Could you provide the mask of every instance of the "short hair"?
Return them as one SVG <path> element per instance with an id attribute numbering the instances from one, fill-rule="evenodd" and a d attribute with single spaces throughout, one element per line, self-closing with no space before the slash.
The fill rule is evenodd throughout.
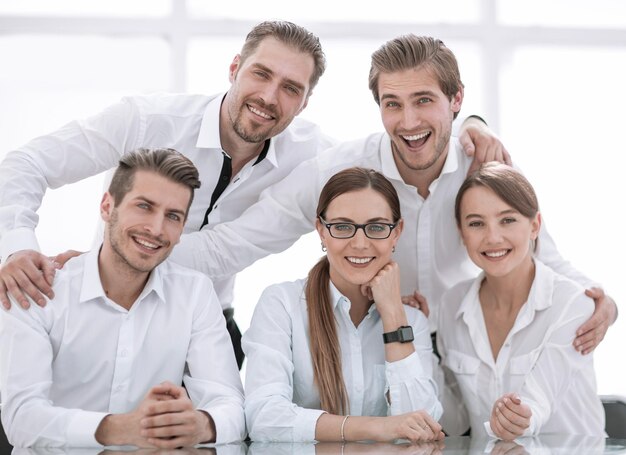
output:
<path id="1" fill-rule="evenodd" d="M 185 220 L 194 196 L 194 190 L 200 187 L 199 173 L 194 164 L 186 157 L 176 150 L 169 148 L 139 148 L 132 152 L 123 155 L 109 185 L 108 192 L 113 196 L 115 208 L 119 205 L 127 193 L 131 191 L 134 184 L 134 177 L 137 171 L 151 171 L 174 182 L 187 186 L 190 190 L 190 198 L 185 216 Z"/>
<path id="2" fill-rule="evenodd" d="M 509 166 L 498 162 L 492 161 L 481 165 L 479 169 L 467 177 L 459 189 L 455 201 L 455 216 L 458 228 L 461 224 L 461 204 L 464 194 L 471 188 L 481 186 L 489 189 L 495 193 L 499 198 L 526 218 L 533 219 L 539 211 L 539 205 L 537 196 L 531 184 L 520 172 Z M 537 242 L 532 249 L 536 250 Z"/>
<path id="3" fill-rule="evenodd" d="M 258 24 L 248 33 L 240 54 L 240 62 L 243 63 L 249 56 L 255 52 L 259 45 L 265 38 L 272 37 L 293 48 L 300 52 L 308 54 L 313 58 L 314 64 L 314 70 L 309 81 L 309 95 L 326 69 L 326 59 L 318 37 L 303 27 L 288 21 L 265 21 Z"/>
<path id="4" fill-rule="evenodd" d="M 453 98 L 463 87 L 456 58 L 452 52 L 441 40 L 426 36 L 417 36 L 413 34 L 407 34 L 388 41 L 371 55 L 371 66 L 369 76 L 369 87 L 377 104 L 380 104 L 378 85 L 379 78 L 381 73 L 390 73 L 413 69 L 423 66 L 432 72 L 437 79 L 441 90 L 449 99 Z"/>

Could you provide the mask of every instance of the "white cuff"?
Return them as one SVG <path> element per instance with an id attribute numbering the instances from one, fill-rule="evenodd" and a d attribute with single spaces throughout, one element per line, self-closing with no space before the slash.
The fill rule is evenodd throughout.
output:
<path id="1" fill-rule="evenodd" d="M 68 424 L 66 436 L 67 445 L 70 447 L 98 447 L 103 446 L 95 439 L 95 434 L 102 420 L 109 414 L 107 413 L 95 412 L 78 410 L 71 419 Z"/>
<path id="2" fill-rule="evenodd" d="M 28 228 L 19 228 L 4 233 L 0 242 L 0 261 L 5 262 L 10 255 L 18 251 L 25 250 L 31 250 L 40 251 L 40 248 L 33 230 Z"/>

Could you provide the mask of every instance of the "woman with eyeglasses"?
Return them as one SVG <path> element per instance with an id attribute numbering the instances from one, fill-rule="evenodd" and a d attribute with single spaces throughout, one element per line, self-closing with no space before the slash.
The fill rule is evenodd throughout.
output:
<path id="1" fill-rule="evenodd" d="M 316 226 L 325 255 L 311 270 L 307 279 L 270 286 L 262 294 L 242 343 L 246 356 L 246 419 L 251 439 L 255 441 L 388 441 L 400 438 L 415 441 L 439 440 L 444 436 L 437 421 L 442 412 L 432 374 L 432 346 L 427 319 L 420 311 L 402 304 L 398 266 L 391 257 L 402 230 L 400 204 L 394 187 L 378 172 L 357 167 L 344 170 L 333 176 L 322 189 L 318 203 Z"/>
<path id="2" fill-rule="evenodd" d="M 541 220 L 537 198 L 531 185 L 523 175 L 509 166 L 489 162 L 467 178 L 460 188 L 456 199 L 455 214 L 461 237 L 471 259 L 483 271 L 476 279 L 461 283 L 444 294 L 440 308 L 437 338 L 442 366 L 453 374 L 452 389 L 468 412 L 463 412 L 446 402 L 442 422 L 448 434 L 461 433 L 471 426 L 472 436 L 487 435 L 505 440 L 546 433 L 594 436 L 604 436 L 604 410 L 597 395 L 592 355 L 580 355 L 573 346 L 576 330 L 594 312 L 594 302 L 580 285 L 553 271 L 534 257 Z"/>

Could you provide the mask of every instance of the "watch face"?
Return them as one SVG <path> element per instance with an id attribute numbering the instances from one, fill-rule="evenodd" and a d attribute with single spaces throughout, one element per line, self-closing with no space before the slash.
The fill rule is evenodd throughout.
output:
<path id="1" fill-rule="evenodd" d="M 399 329 L 400 341 L 402 342 L 406 342 L 413 341 L 414 337 L 412 327 L 408 326 L 404 326 L 406 327 L 402 327 Z"/>

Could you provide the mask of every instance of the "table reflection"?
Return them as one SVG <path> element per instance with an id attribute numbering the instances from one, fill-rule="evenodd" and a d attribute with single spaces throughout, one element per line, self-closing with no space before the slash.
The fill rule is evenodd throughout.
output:
<path id="1" fill-rule="evenodd" d="M 626 454 L 626 440 L 596 438 L 561 435 L 546 435 L 536 438 L 521 438 L 513 442 L 508 442 L 466 437 L 450 437 L 441 442 L 415 444 L 403 443 L 270 443 L 233 444 L 168 450 L 150 449 L 136 449 L 128 447 L 100 449 L 96 448 L 88 449 L 37 448 L 23 449 L 14 449 L 11 455 L 127 455 L 131 453 L 135 455 L 314 455 L 398 454 L 409 455 L 439 455 L 443 454 L 474 455 L 484 454 L 497 455 L 567 455 Z"/>
<path id="2" fill-rule="evenodd" d="M 14 448 L 11 455 L 132 455 L 235 455 L 246 455 L 248 452 L 248 446 L 244 443 L 232 444 L 209 446 L 203 446 L 174 449 L 138 449 L 134 447 L 98 448 Z"/>

